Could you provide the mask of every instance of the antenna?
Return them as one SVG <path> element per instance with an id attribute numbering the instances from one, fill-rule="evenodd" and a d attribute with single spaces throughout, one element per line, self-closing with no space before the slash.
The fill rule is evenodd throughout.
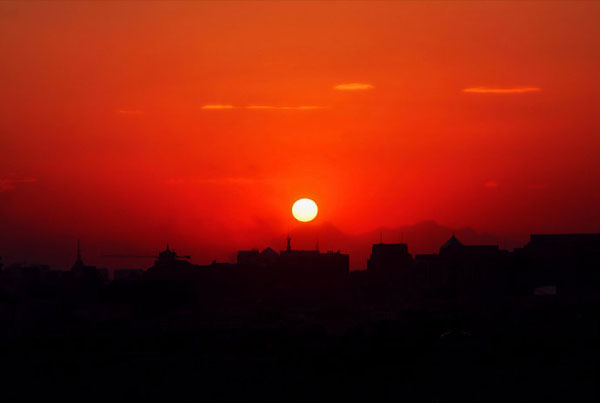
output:
<path id="1" fill-rule="evenodd" d="M 75 264 L 78 265 L 83 265 L 82 259 L 81 256 L 80 240 L 78 237 L 77 242 L 77 253 L 76 260 Z"/>
<path id="2" fill-rule="evenodd" d="M 383 244 L 382 235 L 382 231 L 380 231 L 380 243 Z"/>

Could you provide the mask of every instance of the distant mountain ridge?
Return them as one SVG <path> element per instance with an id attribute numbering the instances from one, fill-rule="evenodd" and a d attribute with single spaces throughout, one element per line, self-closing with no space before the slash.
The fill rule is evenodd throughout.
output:
<path id="1" fill-rule="evenodd" d="M 351 270 L 362 270 L 366 268 L 366 262 L 370 254 L 372 244 L 382 241 L 386 243 L 406 243 L 411 254 L 437 253 L 440 246 L 454 234 L 460 241 L 466 244 L 489 244 L 498 245 L 504 249 L 511 249 L 515 247 L 522 246 L 523 242 L 499 237 L 491 234 L 479 233 L 469 227 L 458 228 L 454 229 L 441 225 L 433 221 L 423 221 L 412 225 L 406 225 L 395 228 L 380 227 L 368 232 L 357 234 L 346 234 L 329 222 L 313 225 L 305 225 L 294 228 L 290 232 L 292 248 L 301 249 L 315 249 L 318 243 L 319 250 L 323 251 L 332 250 L 350 254 L 350 264 Z M 284 249 L 286 245 L 285 235 L 269 243 L 272 247 L 278 250 Z"/>

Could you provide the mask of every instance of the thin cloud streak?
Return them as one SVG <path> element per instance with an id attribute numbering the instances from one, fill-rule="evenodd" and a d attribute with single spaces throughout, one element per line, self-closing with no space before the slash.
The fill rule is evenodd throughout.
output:
<path id="1" fill-rule="evenodd" d="M 307 110 L 322 109 L 326 109 L 330 107 L 326 106 L 307 105 L 295 106 L 279 106 L 257 105 L 251 105 L 249 106 L 242 107 L 243 109 L 274 110 Z"/>
<path id="2" fill-rule="evenodd" d="M 230 110 L 235 109 L 258 110 L 307 110 L 328 109 L 328 106 L 309 105 L 291 106 L 284 106 L 262 105 L 251 105 L 243 106 L 212 104 L 207 105 L 203 105 L 200 109 L 207 110 Z"/>
<path id="3" fill-rule="evenodd" d="M 348 91 L 353 91 L 368 90 L 374 88 L 374 86 L 370 84 L 366 83 L 346 83 L 342 84 L 339 84 L 333 87 L 337 90 Z"/>
<path id="4" fill-rule="evenodd" d="M 538 87 L 521 87 L 501 88 L 479 87 L 469 87 L 471 88 L 466 88 L 461 91 L 468 93 L 493 94 L 517 94 L 533 92 L 538 92 L 542 89 Z"/>
<path id="5" fill-rule="evenodd" d="M 209 110 L 214 110 L 231 109 L 235 109 L 236 107 L 232 105 L 220 104 L 207 104 L 209 105 L 204 105 L 200 108 L 202 109 Z"/>

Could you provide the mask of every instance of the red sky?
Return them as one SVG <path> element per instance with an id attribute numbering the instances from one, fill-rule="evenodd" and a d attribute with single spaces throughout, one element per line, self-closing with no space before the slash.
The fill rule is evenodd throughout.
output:
<path id="1" fill-rule="evenodd" d="M 259 247 L 296 225 L 291 216 L 292 202 L 307 196 L 319 203 L 318 222 L 329 222 L 346 232 L 357 233 L 385 225 L 391 227 L 431 219 L 448 226 L 471 226 L 477 230 L 513 236 L 536 232 L 600 232 L 600 2 L 466 2 L 460 3 L 364 2 L 223 2 L 130 2 L 0 2 L 0 254 L 10 261 L 26 259 L 68 263 L 77 236 L 88 246 L 90 263 L 103 264 L 100 253 L 154 251 L 168 240 L 204 263 L 241 247 Z"/>

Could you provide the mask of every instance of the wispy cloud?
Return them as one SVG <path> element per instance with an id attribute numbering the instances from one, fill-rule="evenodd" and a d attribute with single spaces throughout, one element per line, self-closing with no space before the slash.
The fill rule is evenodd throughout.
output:
<path id="1" fill-rule="evenodd" d="M 322 109 L 326 109 L 330 107 L 324 106 L 311 105 L 289 106 L 281 106 L 259 105 L 250 105 L 241 108 L 247 109 L 270 110 L 307 110 Z"/>
<path id="2" fill-rule="evenodd" d="M 488 188 L 495 189 L 499 187 L 499 183 L 496 181 L 494 180 L 490 180 L 484 183 L 484 187 Z"/>
<path id="3" fill-rule="evenodd" d="M 326 109 L 330 107 L 326 106 L 311 105 L 289 106 L 262 105 L 254 105 L 238 106 L 226 104 L 210 104 L 201 106 L 201 109 L 206 110 L 230 110 L 235 109 L 258 110 L 307 110 Z"/>
<path id="4" fill-rule="evenodd" d="M 218 104 L 208 104 L 202 106 L 201 109 L 210 110 L 215 110 L 230 109 L 234 109 L 238 108 L 232 105 Z"/>
<path id="5" fill-rule="evenodd" d="M 511 87 L 507 88 L 487 87 L 469 87 L 471 88 L 466 88 L 461 91 L 468 93 L 493 94 L 517 94 L 533 92 L 538 92 L 542 89 L 538 87 Z"/>
<path id="6" fill-rule="evenodd" d="M 0 178 L 0 192 L 4 192 L 10 190 L 12 190 L 16 188 L 17 184 L 24 183 L 28 183 L 37 182 L 36 178 L 27 177 L 25 178 L 8 177 L 6 178 Z"/>
<path id="7" fill-rule="evenodd" d="M 354 82 L 356 83 L 349 83 L 339 84 L 333 87 L 337 90 L 348 91 L 353 91 L 368 90 L 373 88 L 375 87 L 371 84 L 365 83 L 358 83 Z"/>

